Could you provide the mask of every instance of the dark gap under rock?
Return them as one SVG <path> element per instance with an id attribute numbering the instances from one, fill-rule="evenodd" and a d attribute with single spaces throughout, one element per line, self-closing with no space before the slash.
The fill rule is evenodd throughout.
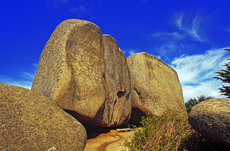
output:
<path id="1" fill-rule="evenodd" d="M 96 137 L 100 135 L 101 134 L 109 133 L 111 130 L 115 130 L 121 128 L 130 128 L 130 123 L 127 123 L 122 125 L 118 127 L 102 127 L 96 126 L 91 124 L 82 122 L 77 119 L 76 116 L 77 113 L 73 111 L 63 109 L 64 111 L 72 116 L 76 119 L 83 125 L 86 130 L 87 134 L 87 139 L 95 138 Z"/>
<path id="2" fill-rule="evenodd" d="M 131 116 L 134 121 L 136 121 L 137 125 L 140 126 L 141 126 L 140 120 L 141 122 L 142 118 L 142 117 L 146 117 L 146 116 L 145 112 L 142 111 L 138 108 L 132 108 L 132 115 Z"/>

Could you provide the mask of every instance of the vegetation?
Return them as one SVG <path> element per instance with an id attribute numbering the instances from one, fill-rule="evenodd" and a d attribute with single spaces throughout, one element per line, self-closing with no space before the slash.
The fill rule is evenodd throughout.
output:
<path id="1" fill-rule="evenodd" d="M 215 72 L 217 73 L 217 77 L 214 77 L 215 79 L 220 80 L 225 83 L 228 83 L 229 85 L 230 81 L 230 62 L 226 63 L 222 66 L 226 66 L 228 68 L 225 70 L 220 70 L 220 72 Z M 222 88 L 219 88 L 219 89 L 222 94 L 220 95 L 224 95 L 228 97 L 229 99 L 230 97 L 230 86 L 224 86 L 223 84 Z M 224 49 L 222 50 L 229 51 L 230 51 L 230 49 Z M 229 58 L 228 60 L 230 60 Z"/>
<path id="2" fill-rule="evenodd" d="M 141 122 L 143 126 L 135 133 L 133 138 L 131 142 L 126 142 L 125 145 L 132 151 L 169 151 L 167 150 L 174 151 L 220 151 L 218 150 L 224 151 L 226 150 L 223 146 L 211 140 L 207 139 L 200 134 L 195 131 L 189 124 L 187 119 L 180 117 L 179 114 L 174 114 L 170 112 L 160 117 L 152 117 L 148 115 L 143 118 Z"/>
<path id="3" fill-rule="evenodd" d="M 215 97 L 207 96 L 207 97 L 203 95 L 199 96 L 198 95 L 197 99 L 195 98 L 190 98 L 185 104 L 187 111 L 188 115 L 189 115 L 193 106 L 197 105 L 197 104 L 206 100 L 213 99 L 215 99 Z"/>

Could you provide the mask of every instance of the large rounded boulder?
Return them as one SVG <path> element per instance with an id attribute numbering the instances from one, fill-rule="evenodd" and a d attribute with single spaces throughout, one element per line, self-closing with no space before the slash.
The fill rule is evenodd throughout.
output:
<path id="1" fill-rule="evenodd" d="M 127 65 L 123 52 L 120 52 L 115 40 L 112 42 L 102 35 L 100 28 L 96 25 L 90 22 L 76 19 L 71 19 L 62 22 L 55 30 L 48 41 L 40 57 L 38 68 L 31 90 L 42 94 L 51 99 L 81 122 L 95 125 L 103 127 L 112 127 L 121 125 L 127 122 L 130 116 L 131 111 L 131 107 L 127 108 L 127 104 L 131 104 L 131 100 L 129 96 L 130 90 L 130 85 L 126 82 L 128 74 Z M 114 57 L 123 60 L 117 64 L 110 61 Z M 113 66 L 115 73 L 107 72 L 110 65 Z M 120 92 L 122 93 L 122 97 L 120 97 Z M 115 56 L 109 55 L 113 53 Z"/>
<path id="2" fill-rule="evenodd" d="M 40 94 L 34 92 L 30 90 L 14 86 L 12 86 L 0 83 L 0 146 L 0 150 L 45 150 L 43 151 L 52 150 L 75 150 L 80 151 L 84 150 L 86 142 L 87 136 L 85 128 L 73 117 L 64 111 L 59 107 L 53 101 L 46 97 Z"/>
<path id="3" fill-rule="evenodd" d="M 214 140 L 223 144 L 230 149 L 230 99 L 209 99 L 211 100 L 204 101 L 198 104 L 193 107 L 189 116 L 189 122 L 192 127 L 197 131 L 206 137 L 210 139 Z"/>
<path id="4" fill-rule="evenodd" d="M 133 109 L 132 113 L 132 117 L 135 122 L 140 123 L 141 117 L 147 113 L 150 113 L 150 115 L 158 116 L 162 115 L 165 111 L 173 111 L 180 112 L 181 115 L 187 116 L 186 108 L 184 103 L 181 84 L 180 83 L 176 71 L 174 70 L 162 61 L 156 57 L 144 52 L 140 53 L 137 53 L 128 57 L 127 61 L 130 72 L 131 78 L 131 87 L 132 105 Z"/>

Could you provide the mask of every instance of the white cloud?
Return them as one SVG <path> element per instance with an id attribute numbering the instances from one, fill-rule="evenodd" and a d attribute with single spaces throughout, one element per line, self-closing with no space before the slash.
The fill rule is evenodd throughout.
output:
<path id="1" fill-rule="evenodd" d="M 176 46 L 174 43 L 168 43 L 170 44 L 165 44 L 160 47 L 160 49 L 159 53 L 162 55 L 163 55 L 170 52 L 175 50 Z"/>
<path id="2" fill-rule="evenodd" d="M 34 70 L 37 70 L 38 64 L 37 63 L 33 63 L 32 65 L 34 68 Z"/>
<path id="3" fill-rule="evenodd" d="M 213 96 L 217 98 L 221 97 L 219 91 L 218 93 L 218 88 L 220 88 L 222 84 L 221 82 L 212 78 L 215 76 L 215 72 L 217 72 L 225 68 L 221 65 L 223 65 L 225 61 L 226 63 L 228 58 L 230 57 L 225 54 L 229 53 L 225 51 L 221 51 L 221 49 L 213 49 L 215 50 L 211 50 L 207 51 L 203 54 L 192 55 L 190 56 L 183 55 L 177 58 L 174 58 L 172 62 L 171 63 L 171 67 L 177 71 L 179 78 L 180 81 L 182 85 L 184 100 L 187 101 L 191 98 L 193 98 L 204 94 L 205 95 Z"/>
<path id="4" fill-rule="evenodd" d="M 182 27 L 182 23 L 184 15 L 181 11 L 180 13 L 176 13 L 175 16 L 176 20 L 175 18 L 175 25 L 180 29 L 184 29 Z"/>
<path id="5" fill-rule="evenodd" d="M 142 52 L 142 51 L 137 50 L 131 49 L 127 49 L 122 51 L 124 52 L 122 53 L 126 54 L 126 57 L 129 57 L 131 55 Z M 150 54 L 148 51 L 149 54 L 154 56 L 160 59 L 161 59 L 161 56 L 160 55 L 156 55 Z M 143 51 L 143 52 L 147 52 L 145 51 Z M 128 56 L 127 54 L 128 52 Z"/>
<path id="6" fill-rule="evenodd" d="M 132 49 L 124 49 L 122 50 L 125 56 L 128 57 L 131 55 L 135 54 L 136 52 L 136 50 Z"/>
<path id="7" fill-rule="evenodd" d="M 3 76 L 0 75 L 0 82 L 3 83 L 11 85 L 13 85 L 26 88 L 28 89 L 32 89 L 31 88 L 33 81 L 34 78 L 36 73 L 37 67 L 38 65 L 35 63 L 31 65 L 34 67 L 32 67 L 31 72 L 25 71 L 24 71 L 21 73 L 20 74 L 19 78 L 15 79 L 14 77 L 14 79 Z"/>
<path id="8" fill-rule="evenodd" d="M 191 98 L 197 98 L 195 97 L 203 95 L 207 96 L 211 96 L 217 98 L 224 98 L 224 96 L 220 96 L 222 95 L 218 92 L 218 88 L 222 87 L 222 83 L 221 82 L 214 79 L 215 80 L 211 80 L 203 82 L 198 85 L 184 85 L 182 84 L 184 99 L 185 102 L 189 100 Z"/>
<path id="9" fill-rule="evenodd" d="M 159 59 L 161 59 L 161 56 L 155 56 Z"/>
<path id="10" fill-rule="evenodd" d="M 159 47 L 157 47 L 155 48 L 160 55 L 161 57 L 162 55 L 163 59 L 162 57 L 163 61 L 167 62 L 167 63 L 171 61 L 172 55 L 171 57 L 172 53 L 181 53 L 178 51 L 182 50 L 180 49 L 179 48 L 173 41 L 166 44 L 163 44 Z"/>
<path id="11" fill-rule="evenodd" d="M 192 27 L 190 31 L 190 35 L 195 39 L 198 40 L 202 40 L 200 36 L 198 34 L 198 30 L 199 32 L 200 24 L 204 21 L 202 19 L 198 14 L 197 12 L 197 14 L 193 20 L 192 24 L 193 22 Z"/>
<path id="12" fill-rule="evenodd" d="M 131 55 L 132 55 L 136 53 L 135 50 L 132 49 L 127 52 Z"/>
<path id="13" fill-rule="evenodd" d="M 162 38 L 166 37 L 167 39 L 166 39 L 167 41 L 170 36 L 171 37 L 174 39 L 183 39 L 184 37 L 184 36 L 177 32 L 170 32 L 172 33 L 168 32 L 158 32 L 148 35 L 152 37 L 158 37 L 156 38 L 161 37 L 159 38 L 164 37 Z"/>
<path id="14" fill-rule="evenodd" d="M 193 37 L 193 40 L 200 41 L 204 41 L 204 38 L 201 37 L 202 33 L 201 32 L 201 27 L 200 27 L 202 22 L 204 21 L 199 14 L 198 12 L 194 18 L 190 20 L 189 18 L 184 19 L 185 17 L 184 13 L 180 12 L 175 14 L 175 18 L 174 23 L 178 28 L 179 29 L 183 31 L 188 34 L 192 39 Z"/>
<path id="15" fill-rule="evenodd" d="M 162 56 L 164 61 L 169 62 L 170 62 L 173 57 L 183 54 L 194 49 L 194 44 L 192 43 L 188 45 L 186 42 L 187 39 L 191 39 L 197 41 L 206 41 L 208 40 L 203 37 L 205 36 L 203 32 L 201 32 L 202 30 L 201 26 L 204 21 L 200 15 L 198 11 L 197 14 L 191 18 L 187 15 L 186 16 L 183 12 L 179 12 L 175 14 L 173 22 L 177 28 L 175 31 L 171 32 L 156 32 L 148 35 L 148 39 L 150 37 L 156 38 L 153 40 L 156 40 L 155 47 L 154 45 L 156 51 Z"/>
<path id="16" fill-rule="evenodd" d="M 0 76 L 0 82 L 6 84 L 17 86 L 29 89 L 31 89 L 32 83 L 32 81 L 22 80 L 17 81 L 7 78 L 3 78 L 5 77 Z"/>
<path id="17" fill-rule="evenodd" d="M 169 59 L 172 58 L 171 54 L 174 53 L 176 53 L 180 55 L 180 51 L 185 50 L 182 48 L 183 49 L 179 48 L 186 45 L 179 44 L 181 45 L 177 45 L 177 42 L 184 39 L 185 36 L 177 32 L 154 32 L 156 33 L 149 34 L 148 37 L 152 37 L 156 39 L 155 40 L 159 41 L 160 39 L 160 42 L 157 42 L 154 47 L 155 47 L 155 49 L 163 58 L 164 56 L 164 60 L 168 61 L 172 61 Z M 162 42 L 163 40 L 163 44 Z"/>

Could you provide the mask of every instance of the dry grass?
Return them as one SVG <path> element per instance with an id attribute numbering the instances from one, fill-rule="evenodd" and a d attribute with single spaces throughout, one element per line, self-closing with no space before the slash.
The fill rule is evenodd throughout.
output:
<path id="1" fill-rule="evenodd" d="M 179 114 L 175 114 L 171 112 L 169 112 L 160 117 L 151 117 L 147 115 L 147 117 L 143 118 L 141 123 L 143 127 L 142 129 L 136 132 L 132 141 L 130 142 L 126 142 L 125 146 L 128 146 L 131 151 L 169 151 L 167 150 L 174 151 L 178 150 L 187 151 L 207 151 L 205 150 L 212 151 L 216 151 L 220 150 L 222 151 L 227 150 L 223 146 L 213 141 L 207 139 L 203 137 L 193 129 L 188 122 L 188 120 L 179 116 Z"/>

